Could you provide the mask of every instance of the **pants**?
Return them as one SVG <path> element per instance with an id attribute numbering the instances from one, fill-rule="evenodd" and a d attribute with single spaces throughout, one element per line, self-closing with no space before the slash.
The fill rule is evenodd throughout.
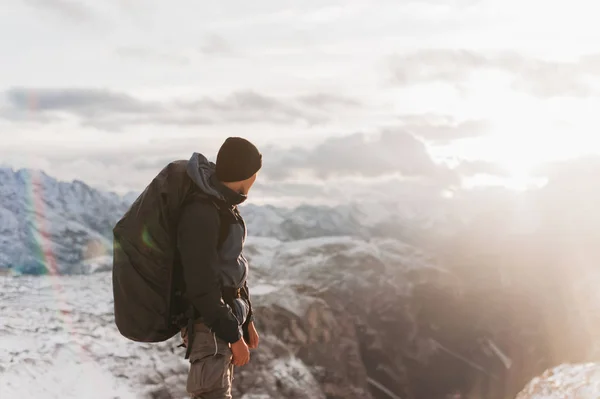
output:
<path id="1" fill-rule="evenodd" d="M 194 327 L 194 339 L 192 345 L 190 356 L 190 370 L 188 376 L 186 389 L 191 398 L 200 399 L 232 399 L 231 392 L 233 376 L 232 352 L 228 343 L 218 338 L 202 323 L 197 323 Z M 187 343 L 187 334 L 182 330 L 183 341 Z"/>

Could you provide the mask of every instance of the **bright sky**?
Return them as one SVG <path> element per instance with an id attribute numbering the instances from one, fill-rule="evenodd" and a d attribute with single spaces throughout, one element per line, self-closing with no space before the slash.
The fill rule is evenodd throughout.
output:
<path id="1" fill-rule="evenodd" d="M 0 4 L 0 162 L 12 167 L 37 167 L 60 179 L 80 179 L 98 187 L 124 192 L 141 189 L 166 161 L 189 156 L 193 150 L 212 155 L 227 136 L 240 135 L 255 141 L 272 162 L 267 178 L 282 171 L 286 178 L 311 168 L 318 177 L 332 173 L 378 177 L 416 170 L 403 159 L 417 159 L 420 176 L 432 170 L 417 152 L 425 149 L 434 161 L 473 162 L 462 183 L 496 181 L 478 175 L 498 166 L 509 172 L 499 180 L 515 188 L 529 183 L 530 172 L 544 162 L 600 152 L 598 109 L 600 105 L 600 37 L 595 3 L 590 0 L 549 1 L 535 0 L 379 0 L 225 1 L 180 0 L 169 2 L 154 0 L 21 0 Z M 413 135 L 426 144 L 423 148 L 402 138 L 377 138 L 382 130 Z M 360 162 L 342 162 L 355 158 L 369 162 L 367 174 Z M 333 157 L 334 147 L 346 153 Z M 478 160 L 486 169 L 473 170 Z M 356 132 L 365 134 L 357 143 Z"/>

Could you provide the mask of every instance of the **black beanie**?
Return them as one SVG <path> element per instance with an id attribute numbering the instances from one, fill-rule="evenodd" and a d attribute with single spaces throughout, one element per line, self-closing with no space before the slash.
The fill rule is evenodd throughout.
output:
<path id="1" fill-rule="evenodd" d="M 216 175 L 219 180 L 223 182 L 236 182 L 245 180 L 251 177 L 262 168 L 262 155 L 254 145 L 245 139 L 238 137 L 228 137 L 218 152 L 216 163 Z"/>

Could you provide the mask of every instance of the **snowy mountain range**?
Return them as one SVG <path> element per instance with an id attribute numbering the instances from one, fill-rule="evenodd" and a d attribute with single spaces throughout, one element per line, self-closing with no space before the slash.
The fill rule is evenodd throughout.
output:
<path id="1" fill-rule="evenodd" d="M 441 399 L 470 397 L 509 398 L 527 386 L 518 399 L 561 398 L 556 381 L 575 399 L 595 396 L 572 396 L 597 376 L 597 365 L 561 366 L 528 383 L 534 376 L 562 363 L 588 363 L 600 361 L 600 298 L 597 291 L 600 229 L 600 214 L 595 211 L 600 192 L 595 186 L 568 177 L 540 191 L 518 197 L 518 202 L 490 192 L 454 201 L 401 198 L 389 203 L 344 204 L 333 208 L 306 206 L 290 209 L 247 204 L 242 207 L 251 235 L 246 250 L 252 268 L 250 281 L 264 342 L 250 366 L 239 370 L 235 383 L 236 395 L 242 399 L 305 398 Z M 47 266 L 72 276 L 0 276 L 0 397 L 162 398 L 183 398 L 187 365 L 182 359 L 177 339 L 153 346 L 130 343 L 118 335 L 113 322 L 110 277 L 111 228 L 136 195 L 125 198 L 93 189 L 81 182 L 61 183 L 38 171 L 1 169 L 0 174 L 0 268 L 18 270 L 19 274 L 39 274 Z"/>
<path id="2" fill-rule="evenodd" d="M 80 181 L 66 182 L 58 181 L 42 172 L 24 169 L 16 171 L 5 168 L 0 170 L 0 269 L 10 269 L 23 273 L 37 274 L 43 272 L 46 265 L 63 273 L 74 273 L 85 272 L 111 254 L 112 240 L 112 227 L 138 195 L 133 193 L 122 196 L 97 190 Z M 300 206 L 294 209 L 278 208 L 272 206 L 242 205 L 241 210 L 246 219 L 250 235 L 276 238 L 284 241 L 326 236 L 349 236 L 362 237 L 383 236 L 404 238 L 408 241 L 422 230 L 440 232 L 455 228 L 455 221 L 449 219 L 449 207 L 442 200 L 426 209 L 419 203 L 398 200 L 388 203 L 376 203 L 344 204 L 337 207 L 315 206 Z"/>
<path id="3" fill-rule="evenodd" d="M 390 399 L 506 398 L 513 397 L 537 374 L 543 371 L 549 349 L 543 315 L 535 307 L 530 310 L 519 294 L 518 286 L 503 287 L 486 271 L 461 275 L 439 264 L 432 256 L 413 246 L 391 239 L 365 240 L 347 237 L 328 237 L 285 242 L 270 238 L 251 237 L 246 248 L 251 265 L 250 288 L 262 341 L 259 350 L 252 352 L 250 365 L 236 369 L 233 397 L 244 399 Z M 184 360 L 179 337 L 157 344 L 136 344 L 119 335 L 113 321 L 111 273 L 103 271 L 87 275 L 0 277 L 0 389 L 1 398 L 28 397 L 110 399 L 184 399 L 188 363 Z M 518 399 L 591 398 L 595 396 L 562 396 L 558 387 L 572 393 L 595 376 L 592 366 L 570 368 L 562 366 L 556 375 L 545 373 L 542 380 L 533 380 Z M 501 306 L 493 306 L 497 298 L 504 295 L 506 289 L 516 297 L 505 297 Z M 589 323 L 600 320 L 596 315 L 586 311 Z M 589 283 L 585 296 L 596 289 Z M 514 312 L 514 306 L 520 306 L 521 312 Z"/>
<path id="4" fill-rule="evenodd" d="M 70 183 L 60 182 L 39 171 L 25 170 L 14 171 L 5 168 L 0 170 L 0 268 L 12 268 L 24 273 L 40 273 L 47 267 L 67 272 L 74 271 L 86 260 L 107 254 L 111 244 L 110 233 L 116 218 L 126 210 L 126 204 L 115 194 L 101 192 L 93 189 L 81 181 L 75 181 Z"/>

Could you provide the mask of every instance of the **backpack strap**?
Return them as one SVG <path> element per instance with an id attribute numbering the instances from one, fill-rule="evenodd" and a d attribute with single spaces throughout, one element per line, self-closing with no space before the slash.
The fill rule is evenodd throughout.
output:
<path id="1" fill-rule="evenodd" d="M 220 250 L 228 236 L 231 224 L 228 219 L 228 215 L 229 216 L 233 214 L 235 218 L 235 216 L 227 207 L 226 205 L 219 203 L 215 201 L 210 201 L 217 210 L 219 214 L 220 221 L 219 228 L 219 232 L 217 248 Z"/>

